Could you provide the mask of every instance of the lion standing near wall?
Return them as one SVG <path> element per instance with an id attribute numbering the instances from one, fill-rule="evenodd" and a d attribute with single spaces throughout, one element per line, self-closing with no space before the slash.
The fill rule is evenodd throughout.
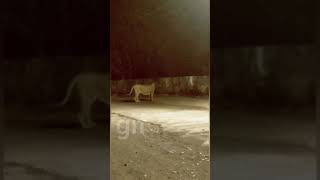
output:
<path id="1" fill-rule="evenodd" d="M 134 90 L 135 94 L 134 101 L 136 102 L 140 102 L 139 97 L 140 94 L 145 95 L 146 95 L 150 96 L 150 100 L 153 101 L 154 99 L 155 83 L 154 83 L 147 85 L 137 84 L 133 85 L 129 94 L 130 96 Z"/>
<path id="2" fill-rule="evenodd" d="M 95 126 L 95 124 L 91 117 L 91 112 L 92 106 L 97 100 L 106 104 L 109 104 L 109 93 L 108 78 L 108 74 L 100 73 L 84 73 L 76 76 L 69 84 L 65 97 L 57 106 L 61 106 L 65 105 L 68 101 L 72 93 L 72 91 L 76 90 L 78 94 L 80 99 L 80 103 L 81 111 L 78 115 L 79 120 L 83 128 L 91 128 Z"/>

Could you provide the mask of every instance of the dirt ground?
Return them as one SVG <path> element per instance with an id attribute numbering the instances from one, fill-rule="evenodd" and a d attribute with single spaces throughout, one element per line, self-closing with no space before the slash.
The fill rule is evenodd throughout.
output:
<path id="1" fill-rule="evenodd" d="M 144 122 L 144 134 L 140 133 L 132 134 L 126 139 L 119 139 L 117 129 L 115 126 L 111 126 L 111 142 L 110 146 L 111 154 L 111 180 L 133 180 L 144 179 L 161 180 L 165 179 L 190 180 L 188 179 L 204 180 L 209 179 L 209 164 L 209 148 L 206 146 L 200 146 L 203 144 L 198 139 L 190 138 L 181 138 L 182 134 L 169 132 L 164 131 L 159 125 Z M 124 118 L 116 114 L 112 114 L 112 122 L 120 120 Z M 128 121 L 135 121 L 137 120 L 128 119 Z"/>
<path id="2" fill-rule="evenodd" d="M 315 131 L 314 109 L 281 110 L 233 109 L 216 109 L 213 120 L 214 132 L 213 146 L 209 148 L 213 154 L 209 157 L 208 99 L 204 98 L 174 97 L 169 96 L 165 97 L 157 97 L 155 102 L 151 103 L 146 101 L 139 104 L 120 98 L 113 98 L 111 125 L 110 148 L 107 142 L 109 135 L 106 125 L 106 114 L 103 113 L 97 117 L 98 127 L 91 129 L 81 129 L 76 118 L 76 111 L 67 108 L 61 109 L 48 109 L 44 107 L 25 110 L 16 108 L 6 112 L 5 147 L 5 167 L 4 171 L 6 180 L 93 180 L 168 179 L 197 179 L 202 180 L 209 179 L 209 158 L 213 170 L 212 178 L 228 180 L 241 179 L 280 180 L 284 179 L 301 180 L 316 180 Z M 108 176 L 109 148 L 111 152 L 111 164 L 110 179 Z M 123 127 L 129 126 L 129 131 L 124 131 Z"/>
<path id="3" fill-rule="evenodd" d="M 92 129 L 82 129 L 77 121 L 75 112 L 69 112 L 69 109 L 57 110 L 38 108 L 36 109 L 22 110 L 18 111 L 15 109 L 7 111 L 6 116 L 5 140 L 4 147 L 4 178 L 7 180 L 104 180 L 108 179 L 108 161 L 109 147 L 107 139 L 109 138 L 107 127 L 99 122 L 99 127 Z"/>
<path id="4" fill-rule="evenodd" d="M 210 179 L 210 155 L 209 144 L 204 144 L 209 138 L 209 118 L 208 99 L 199 99 L 200 103 L 195 99 L 180 97 L 163 97 L 159 98 L 152 103 L 148 102 L 135 103 L 114 96 L 111 108 L 111 139 L 110 143 L 111 167 L 111 180 L 138 180 L 142 179 L 159 180 L 167 179 L 180 180 L 203 180 Z M 195 104 L 190 104 L 191 99 Z M 182 105 L 186 101 L 190 102 Z M 202 121 L 198 121 L 200 116 Z M 128 131 L 123 131 L 127 128 Z"/>
<path id="5" fill-rule="evenodd" d="M 95 119 L 99 126 L 92 129 L 81 129 L 76 115 L 77 110 L 66 107 L 61 109 L 52 109 L 45 106 L 26 109 L 21 109 L 17 107 L 6 112 L 5 153 L 5 179 L 12 180 L 28 179 L 37 180 L 99 180 L 112 179 L 110 180 L 145 179 L 209 179 L 209 145 L 203 143 L 208 140 L 208 108 L 190 106 L 183 106 L 174 102 L 183 97 L 170 97 L 166 98 L 158 98 L 157 103 L 148 103 L 136 104 L 132 102 L 124 102 L 114 103 L 113 110 L 118 110 L 112 113 L 110 148 L 107 142 L 110 136 L 107 132 L 105 113 L 97 114 Z M 134 135 L 131 128 L 128 139 L 119 139 L 120 132 L 115 121 L 128 122 L 132 125 L 134 121 L 138 127 L 143 124 L 143 133 L 138 129 Z M 185 118 L 183 114 L 188 116 L 193 115 L 198 115 L 197 122 L 187 121 L 177 121 Z M 111 178 L 108 177 L 108 158 L 109 150 L 111 150 Z M 151 111 L 146 113 L 134 113 L 135 111 L 144 112 L 147 106 Z M 208 100 L 199 100 L 200 104 L 207 104 Z M 154 116 L 144 116 L 151 112 Z M 172 112 L 179 116 L 173 116 Z M 153 122 L 150 120 L 159 120 Z M 170 116 L 173 120 L 168 119 Z"/>

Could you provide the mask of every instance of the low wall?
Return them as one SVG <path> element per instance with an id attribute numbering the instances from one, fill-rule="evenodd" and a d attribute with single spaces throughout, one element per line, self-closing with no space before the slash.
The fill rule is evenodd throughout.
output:
<path id="1" fill-rule="evenodd" d="M 149 79 L 139 79 L 123 80 L 111 81 L 111 93 L 114 94 L 126 94 L 130 92 L 130 88 L 135 84 L 139 83 L 140 84 L 150 84 L 151 82 L 155 82 L 156 86 L 155 94 L 179 94 L 184 95 L 182 94 L 189 95 L 209 95 L 210 84 L 210 80 L 208 76 L 184 76 L 182 77 L 169 77 Z"/>

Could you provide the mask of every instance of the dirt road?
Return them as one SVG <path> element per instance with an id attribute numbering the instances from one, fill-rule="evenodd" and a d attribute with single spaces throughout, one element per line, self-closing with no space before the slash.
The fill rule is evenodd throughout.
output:
<path id="1" fill-rule="evenodd" d="M 164 97 L 155 101 L 154 103 L 144 102 L 138 104 L 119 100 L 112 104 L 111 109 L 111 134 L 110 151 L 112 167 L 111 168 L 111 180 L 136 180 L 143 179 L 162 180 L 166 179 L 183 180 L 204 180 L 209 179 L 210 166 L 209 135 L 209 117 L 208 100 L 202 100 L 178 98 L 179 102 L 173 97 Z M 188 101 L 188 103 L 183 104 L 183 101 Z M 196 102 L 193 106 L 190 102 Z"/>

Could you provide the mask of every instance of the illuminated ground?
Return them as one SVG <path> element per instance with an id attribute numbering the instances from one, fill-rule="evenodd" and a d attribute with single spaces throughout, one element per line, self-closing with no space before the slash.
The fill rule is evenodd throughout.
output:
<path id="1" fill-rule="evenodd" d="M 193 137 L 199 139 L 199 141 L 203 141 L 203 145 L 209 145 L 209 131 L 210 127 L 209 122 L 209 97 L 200 97 L 196 98 L 173 96 L 161 96 L 156 98 L 154 102 L 147 101 L 143 101 L 139 103 L 135 103 L 131 101 L 126 96 L 125 98 L 113 97 L 111 109 L 112 113 L 120 115 L 142 121 L 156 124 L 161 125 L 164 131 L 179 133 L 183 133 L 183 137 Z"/>
<path id="2" fill-rule="evenodd" d="M 314 117 L 312 108 L 301 109 L 279 108 L 270 109 L 266 108 L 235 108 L 217 109 L 214 126 L 214 143 L 211 148 L 213 154 L 211 167 L 213 171 L 212 178 L 229 180 L 238 179 L 273 179 L 314 180 L 316 176 L 316 161 L 314 153 L 315 140 Z M 154 103 L 149 102 L 135 103 L 128 101 L 128 97 L 114 97 L 112 107 L 113 118 L 112 122 L 111 159 L 113 166 L 112 172 L 114 179 L 123 179 L 125 173 L 131 180 L 135 176 L 140 178 L 151 175 L 152 179 L 157 179 L 156 174 L 167 179 L 200 179 L 205 177 L 194 177 L 184 169 L 191 168 L 202 159 L 191 154 L 196 151 L 205 149 L 205 140 L 208 136 L 206 120 L 208 113 L 207 99 L 199 98 L 173 97 L 157 97 Z M 121 135 L 117 126 L 126 120 L 149 122 L 163 127 L 161 134 L 150 132 L 148 138 L 139 135 L 139 129 L 136 136 L 130 133 L 128 140 L 118 140 Z M 165 155 L 170 150 L 177 152 L 189 152 L 190 157 L 182 159 L 179 153 Z M 186 159 L 190 160 L 188 166 L 181 165 Z M 165 138 L 166 145 L 160 140 Z M 176 175 L 171 171 L 178 172 L 180 176 Z M 152 125 L 150 129 L 158 129 Z M 191 147 L 191 152 L 185 147 Z M 176 162 L 179 166 L 173 166 Z M 203 165 L 201 169 L 207 169 Z M 202 173 L 207 172 L 197 170 Z"/>
<path id="3" fill-rule="evenodd" d="M 207 145 L 208 135 L 206 120 L 208 113 L 208 98 L 165 97 L 156 97 L 155 103 L 145 102 L 138 104 L 129 101 L 128 97 L 118 98 L 113 98 L 111 130 L 111 146 L 112 180 L 151 179 L 184 179 L 188 180 L 197 179 L 203 180 L 208 179 L 209 154 Z M 217 109 L 214 126 L 214 144 L 211 148 L 214 153 L 212 157 L 213 178 L 226 180 L 241 179 L 280 180 L 284 179 L 301 180 L 314 180 L 316 176 L 316 162 L 314 152 L 314 124 L 312 110 L 292 110 L 260 112 L 246 109 Z M 5 178 L 9 180 L 21 179 L 46 180 L 106 180 L 108 147 L 106 141 L 108 137 L 104 124 L 99 123 L 99 127 L 92 129 L 79 129 L 75 113 L 67 108 L 61 109 L 46 110 L 43 108 L 25 111 L 19 110 L 13 110 L 7 113 L 5 151 Z M 118 122 L 130 122 L 129 136 L 125 139 L 118 139 L 125 136 L 125 131 L 117 128 Z M 143 135 L 138 127 L 134 135 L 132 127 L 134 121 L 139 128 L 141 123 L 145 129 Z M 104 114 L 99 120 L 105 121 Z"/>
<path id="4" fill-rule="evenodd" d="M 154 180 L 173 179 L 194 179 L 202 180 L 209 179 L 209 106 L 208 98 L 198 98 L 176 97 L 162 96 L 156 98 L 154 102 L 144 101 L 136 104 L 126 97 L 121 98 L 117 97 L 112 97 L 111 114 L 112 112 L 111 129 L 111 178 L 113 180 L 132 179 L 150 179 Z M 125 131 L 125 126 L 128 122 L 128 131 Z"/>

